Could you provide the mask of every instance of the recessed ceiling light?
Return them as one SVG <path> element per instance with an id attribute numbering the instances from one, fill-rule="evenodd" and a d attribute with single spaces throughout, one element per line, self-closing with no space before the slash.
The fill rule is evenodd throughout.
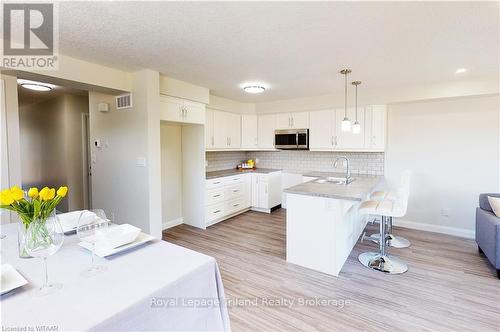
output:
<path id="1" fill-rule="evenodd" d="M 244 91 L 248 93 L 255 94 L 261 93 L 265 91 L 267 87 L 267 85 L 263 83 L 257 82 L 250 82 L 246 83 L 243 83 L 241 86 Z"/>
<path id="2" fill-rule="evenodd" d="M 464 73 L 468 70 L 465 68 L 458 68 L 455 73 L 458 74 Z"/>
<path id="3" fill-rule="evenodd" d="M 17 82 L 24 88 L 36 91 L 48 91 L 52 90 L 55 86 L 51 84 L 34 81 L 21 79 L 18 79 Z"/>

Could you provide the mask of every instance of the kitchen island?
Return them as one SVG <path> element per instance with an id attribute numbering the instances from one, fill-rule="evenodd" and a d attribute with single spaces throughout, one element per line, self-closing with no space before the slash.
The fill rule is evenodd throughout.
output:
<path id="1" fill-rule="evenodd" d="M 358 205 L 381 183 L 382 176 L 356 175 L 355 180 L 347 185 L 338 183 L 339 176 L 319 178 L 283 190 L 287 196 L 287 249 L 286 254 L 288 262 L 329 274 L 337 276 L 366 225 L 367 218 L 357 213 Z"/>

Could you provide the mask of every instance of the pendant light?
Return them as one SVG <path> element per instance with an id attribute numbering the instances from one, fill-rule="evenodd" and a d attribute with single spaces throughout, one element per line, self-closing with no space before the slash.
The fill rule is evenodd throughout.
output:
<path id="1" fill-rule="evenodd" d="M 353 81 L 352 84 L 353 85 L 355 86 L 355 106 L 356 118 L 353 126 L 352 127 L 352 132 L 355 134 L 360 134 L 361 130 L 361 126 L 359 122 L 358 121 L 358 85 L 359 85 L 363 82 L 359 81 Z"/>
<path id="2" fill-rule="evenodd" d="M 345 107 L 344 112 L 345 110 L 344 118 L 341 123 L 341 129 L 343 132 L 347 132 L 351 131 L 351 121 L 348 119 L 347 114 L 347 85 L 348 77 L 347 77 L 352 71 L 353 70 L 347 68 L 340 71 L 341 74 L 344 75 L 345 79 Z"/>

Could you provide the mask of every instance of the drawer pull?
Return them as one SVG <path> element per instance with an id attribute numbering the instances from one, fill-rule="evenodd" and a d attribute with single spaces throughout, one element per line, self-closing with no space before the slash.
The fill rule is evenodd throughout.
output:
<path id="1" fill-rule="evenodd" d="M 217 210 L 213 212 L 213 214 L 217 214 L 217 213 L 221 212 L 221 210 Z"/>
<path id="2" fill-rule="evenodd" d="M 220 184 L 220 181 L 216 182 L 213 182 L 213 184 Z"/>
<path id="3" fill-rule="evenodd" d="M 233 207 L 235 207 L 239 206 L 239 202 L 238 204 L 233 204 Z"/>
<path id="4" fill-rule="evenodd" d="M 214 195 L 213 198 L 220 197 L 222 195 L 218 194 L 216 195 Z"/>
<path id="5" fill-rule="evenodd" d="M 234 193 L 239 192 L 239 191 L 240 190 L 237 189 L 233 190 Z"/>

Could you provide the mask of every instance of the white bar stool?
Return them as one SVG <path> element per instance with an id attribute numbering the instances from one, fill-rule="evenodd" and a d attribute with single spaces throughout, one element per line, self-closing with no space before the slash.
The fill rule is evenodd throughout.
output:
<path id="1" fill-rule="evenodd" d="M 396 201 L 399 195 L 409 195 L 410 186 L 411 178 L 411 171 L 407 170 L 403 172 L 403 173 L 400 179 L 400 183 L 397 191 L 378 191 L 371 193 L 369 199 L 371 200 L 380 202 L 385 200 L 390 201 Z M 396 236 L 392 234 L 392 217 L 389 216 L 386 229 L 387 237 L 387 246 L 397 248 L 406 248 L 410 246 L 411 242 L 405 238 L 400 236 Z M 368 238 L 373 241 L 378 243 L 380 238 L 380 234 L 373 234 Z"/>
<path id="2" fill-rule="evenodd" d="M 393 201 L 389 200 L 377 201 L 371 200 L 365 201 L 359 206 L 358 211 L 360 214 L 373 215 L 381 215 L 380 229 L 379 252 L 367 252 L 363 253 L 358 256 L 359 261 L 365 266 L 382 272 L 393 274 L 400 274 L 406 272 L 408 268 L 406 263 L 394 256 L 389 256 L 386 252 L 387 238 L 388 236 L 386 228 L 391 217 L 401 217 L 406 214 L 408 199 L 408 194 L 402 191 L 398 195 L 397 200 Z"/>

